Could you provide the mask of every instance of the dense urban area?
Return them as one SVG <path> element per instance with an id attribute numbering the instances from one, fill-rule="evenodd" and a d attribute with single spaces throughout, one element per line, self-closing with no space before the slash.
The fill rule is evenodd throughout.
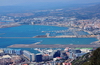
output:
<path id="1" fill-rule="evenodd" d="M 67 47 L 64 49 L 65 48 L 61 49 L 56 49 L 58 48 L 53 49 L 49 48 L 47 49 L 43 48 L 45 49 L 35 48 L 33 49 L 39 52 L 35 54 L 36 53 L 32 53 L 28 51 L 19 49 L 2 48 L 0 50 L 0 65 L 64 65 L 69 64 L 67 65 L 72 65 L 72 64 L 71 62 L 81 56 L 92 51 L 96 49 L 97 48 L 71 48 Z"/>

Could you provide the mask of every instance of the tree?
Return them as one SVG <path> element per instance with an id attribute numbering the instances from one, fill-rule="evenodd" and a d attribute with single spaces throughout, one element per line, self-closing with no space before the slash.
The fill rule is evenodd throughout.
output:
<path id="1" fill-rule="evenodd" d="M 92 55 L 90 59 L 90 65 L 100 65 L 100 48 L 97 48 L 96 50 L 92 52 Z"/>

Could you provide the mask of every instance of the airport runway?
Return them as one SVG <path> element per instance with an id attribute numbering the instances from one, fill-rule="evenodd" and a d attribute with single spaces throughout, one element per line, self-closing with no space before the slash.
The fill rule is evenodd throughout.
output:
<path id="1" fill-rule="evenodd" d="M 87 48 L 90 47 L 88 48 L 93 47 L 91 48 L 96 47 L 100 47 L 100 45 L 91 45 L 93 44 L 85 45 L 63 45 L 59 44 L 53 45 L 46 45 L 34 44 L 14 44 L 16 45 L 7 46 L 10 48 L 59 48 L 72 47 L 70 48 L 82 47 L 82 48 L 87 47 Z"/>

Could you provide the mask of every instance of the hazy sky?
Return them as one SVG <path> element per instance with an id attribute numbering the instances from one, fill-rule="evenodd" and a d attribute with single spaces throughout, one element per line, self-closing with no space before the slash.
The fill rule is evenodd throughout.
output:
<path id="1" fill-rule="evenodd" d="M 100 2 L 100 0 L 0 0 L 0 6 L 4 6 L 13 5 L 27 5 L 32 4 L 45 3 L 56 3 L 61 2 L 62 3 L 71 4 L 76 3 L 74 4 L 81 3 L 91 3 Z"/>

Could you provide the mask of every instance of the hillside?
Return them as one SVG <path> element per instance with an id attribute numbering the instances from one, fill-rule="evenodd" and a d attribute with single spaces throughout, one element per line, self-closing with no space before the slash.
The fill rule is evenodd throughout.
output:
<path id="1" fill-rule="evenodd" d="M 74 65 L 82 65 L 86 62 L 89 61 L 90 57 L 89 58 L 90 53 L 88 53 L 84 55 L 83 56 L 78 58 L 71 63 Z"/>
<path id="2" fill-rule="evenodd" d="M 78 19 L 89 19 L 96 18 L 100 18 L 100 4 L 95 5 L 93 4 L 89 5 L 89 4 L 84 6 L 81 4 L 79 5 L 74 5 L 70 6 L 72 5 L 68 6 L 69 5 L 62 7 L 60 7 L 60 10 L 55 8 L 52 9 L 52 7 L 49 11 L 49 9 L 45 10 L 37 10 L 36 8 L 36 12 L 33 6 L 29 7 L 31 8 L 25 7 L 21 7 L 13 6 L 3 7 L 5 6 L 1 7 L 0 8 L 1 9 L 3 9 L 0 11 L 0 15 L 3 14 L 1 15 L 14 16 L 17 14 L 20 18 L 20 15 L 26 14 L 27 12 L 28 16 L 23 16 L 26 17 L 30 18 L 37 17 L 42 17 L 51 16 L 55 16 L 60 17 L 58 16 L 63 17 L 72 17 L 73 18 L 74 17 Z M 30 15 L 31 12 L 32 15 Z"/>
<path id="3" fill-rule="evenodd" d="M 69 17 L 74 17 L 78 19 L 89 19 L 96 18 L 100 18 L 100 4 L 96 4 L 98 5 L 93 5 L 89 6 L 89 5 L 85 7 L 81 7 L 73 8 L 70 7 L 69 9 L 67 8 L 60 11 L 52 12 L 51 12 L 47 15 L 52 16 L 56 16 Z M 79 4 L 79 6 L 80 6 L 80 5 Z"/>
<path id="4" fill-rule="evenodd" d="M 71 63 L 74 65 L 100 65 L 100 48 L 97 48 L 96 50 L 91 53 L 88 53 L 84 55 L 83 56 L 78 58 Z"/>
<path id="5" fill-rule="evenodd" d="M 62 16 L 70 17 L 74 17 L 78 19 L 89 19 L 96 18 L 100 18 L 100 4 L 96 5 L 92 5 L 84 8 L 80 7 L 82 8 L 71 9 L 73 10 L 68 10 L 64 11 Z"/>
<path id="6" fill-rule="evenodd" d="M 92 6 L 85 8 L 81 9 L 75 12 L 80 16 L 77 16 L 77 18 L 81 18 L 88 19 L 89 17 L 89 19 L 97 17 L 98 18 L 100 18 L 100 4 L 94 6 Z"/>

